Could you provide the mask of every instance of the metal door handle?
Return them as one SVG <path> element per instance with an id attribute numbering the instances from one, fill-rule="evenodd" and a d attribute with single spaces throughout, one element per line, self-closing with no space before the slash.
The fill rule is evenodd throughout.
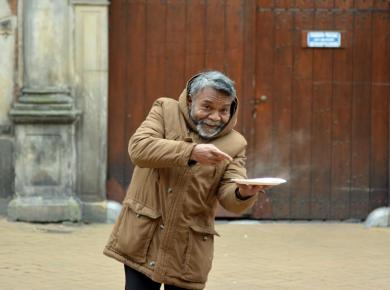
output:
<path id="1" fill-rule="evenodd" d="M 263 96 L 257 97 L 255 98 L 253 102 L 255 106 L 259 105 L 264 102 L 267 101 L 268 97 L 265 95 L 261 95 Z"/>

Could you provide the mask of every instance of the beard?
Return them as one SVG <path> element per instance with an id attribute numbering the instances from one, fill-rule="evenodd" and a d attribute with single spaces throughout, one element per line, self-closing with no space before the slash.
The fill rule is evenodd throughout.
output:
<path id="1" fill-rule="evenodd" d="M 225 123 L 221 121 L 217 121 L 217 122 L 210 120 L 205 119 L 201 120 L 197 120 L 193 113 L 193 110 L 190 110 L 190 116 L 192 120 L 195 124 L 196 125 L 197 133 L 204 139 L 210 139 L 214 137 L 221 132 L 224 127 Z"/>
<path id="2" fill-rule="evenodd" d="M 225 125 L 221 122 L 217 122 L 217 124 L 211 124 L 211 122 L 203 120 L 199 120 L 198 122 L 197 120 L 196 127 L 197 131 L 200 136 L 205 139 L 210 139 L 214 137 L 219 133 L 221 132 L 224 126 Z"/>

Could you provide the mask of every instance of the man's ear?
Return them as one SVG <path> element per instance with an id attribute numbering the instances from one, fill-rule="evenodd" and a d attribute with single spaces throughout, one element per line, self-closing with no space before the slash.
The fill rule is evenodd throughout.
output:
<path id="1" fill-rule="evenodd" d="M 192 98 L 190 94 L 187 94 L 187 104 L 190 105 L 192 104 Z"/>

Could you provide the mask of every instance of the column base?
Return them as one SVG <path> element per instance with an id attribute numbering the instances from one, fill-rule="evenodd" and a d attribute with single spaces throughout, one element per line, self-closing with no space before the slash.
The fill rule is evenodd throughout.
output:
<path id="1" fill-rule="evenodd" d="M 110 224 L 114 223 L 121 210 L 122 206 L 121 204 L 114 201 L 105 200 L 101 202 L 82 202 L 82 220 L 87 223 L 110 223 Z"/>
<path id="2" fill-rule="evenodd" d="M 11 198 L 4 198 L 0 197 L 0 216 L 4 217 L 7 216 L 7 211 L 8 205 L 11 200 Z"/>
<path id="3" fill-rule="evenodd" d="M 53 199 L 45 199 L 41 197 L 16 197 L 8 204 L 8 218 L 13 221 L 40 222 L 54 222 L 69 221 L 76 222 L 81 220 L 82 216 L 81 206 L 79 201 L 73 197 L 65 197 Z"/>

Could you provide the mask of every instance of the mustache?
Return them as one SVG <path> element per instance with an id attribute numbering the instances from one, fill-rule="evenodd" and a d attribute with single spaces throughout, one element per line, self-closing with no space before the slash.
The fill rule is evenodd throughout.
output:
<path id="1" fill-rule="evenodd" d="M 199 119 L 198 124 L 202 125 L 204 124 L 209 126 L 218 127 L 222 126 L 225 124 L 221 121 L 217 121 L 205 120 L 200 120 Z"/>

